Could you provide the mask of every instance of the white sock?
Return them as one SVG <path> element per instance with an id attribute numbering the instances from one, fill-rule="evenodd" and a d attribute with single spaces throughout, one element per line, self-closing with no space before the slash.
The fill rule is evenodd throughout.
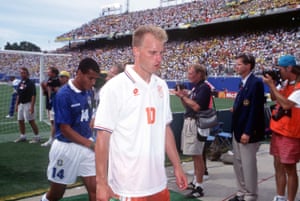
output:
<path id="1" fill-rule="evenodd" d="M 196 189 L 197 187 L 201 187 L 203 190 L 203 183 L 200 183 L 196 182 L 195 185 Z"/>
<path id="2" fill-rule="evenodd" d="M 277 195 L 276 197 L 280 199 L 286 199 L 286 197 L 285 196 Z"/>
<path id="3" fill-rule="evenodd" d="M 47 193 L 45 193 L 42 197 L 41 201 L 49 201 L 46 197 Z"/>
<path id="4" fill-rule="evenodd" d="M 20 134 L 21 139 L 22 138 L 26 138 L 26 135 L 24 134 Z"/>
<path id="5" fill-rule="evenodd" d="M 196 175 L 194 175 L 192 183 L 193 183 L 195 186 L 197 182 Z"/>

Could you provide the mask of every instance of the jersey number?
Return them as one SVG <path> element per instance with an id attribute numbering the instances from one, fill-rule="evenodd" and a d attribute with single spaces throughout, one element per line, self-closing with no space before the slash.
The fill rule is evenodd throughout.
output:
<path id="1" fill-rule="evenodd" d="M 56 178 L 57 177 L 61 179 L 65 178 L 64 177 L 64 169 L 56 170 L 58 169 L 54 167 L 53 170 L 52 174 L 52 178 Z"/>
<path id="2" fill-rule="evenodd" d="M 148 124 L 154 124 L 155 122 L 155 117 L 156 113 L 155 108 L 151 107 L 147 108 L 146 107 L 147 116 L 147 120 Z"/>
<path id="3" fill-rule="evenodd" d="M 82 110 L 81 113 L 81 121 L 80 119 L 81 122 L 86 121 L 90 120 L 89 119 L 89 111 L 87 108 L 86 110 Z"/>

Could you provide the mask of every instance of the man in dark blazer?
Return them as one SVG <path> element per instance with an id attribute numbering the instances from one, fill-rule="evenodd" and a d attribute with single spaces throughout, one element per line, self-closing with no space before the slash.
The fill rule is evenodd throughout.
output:
<path id="1" fill-rule="evenodd" d="M 265 122 L 264 113 L 264 88 L 262 80 L 256 77 L 252 72 L 255 66 L 255 59 L 252 55 L 244 54 L 236 56 L 235 70 L 241 77 L 240 89 L 235 100 L 232 111 L 233 150 L 234 154 L 234 171 L 236 176 L 238 191 L 235 197 L 229 200 L 232 201 L 239 201 L 243 200 L 248 201 L 256 201 L 258 198 L 257 191 L 258 193 L 257 178 L 257 168 L 256 153 L 259 147 L 259 141 L 264 139 Z"/>

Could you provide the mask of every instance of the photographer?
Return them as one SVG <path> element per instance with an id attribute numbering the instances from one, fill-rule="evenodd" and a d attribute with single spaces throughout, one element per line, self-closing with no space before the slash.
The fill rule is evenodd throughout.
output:
<path id="1" fill-rule="evenodd" d="M 204 196 L 203 179 L 205 168 L 203 157 L 203 153 L 205 141 L 198 141 L 198 135 L 204 136 L 208 136 L 209 132 L 209 129 L 197 129 L 196 120 L 196 116 L 198 112 L 202 110 L 206 110 L 210 107 L 210 103 L 212 99 L 210 86 L 205 82 L 207 77 L 207 72 L 205 66 L 198 64 L 194 64 L 190 66 L 189 65 L 187 75 L 188 79 L 193 86 L 192 91 L 188 94 L 182 87 L 178 86 L 178 89 L 173 93 L 180 98 L 182 103 L 185 108 L 184 121 L 182 132 L 181 140 L 181 147 L 184 155 L 192 156 L 194 168 L 194 176 L 193 180 L 190 185 L 190 187 L 192 190 L 186 197 L 192 198 L 196 198 Z"/>
<path id="2" fill-rule="evenodd" d="M 270 127 L 273 133 L 271 141 L 270 154 L 274 156 L 274 163 L 277 195 L 274 197 L 274 201 L 294 201 L 298 187 L 298 178 L 296 165 L 300 158 L 300 126 L 298 122 L 300 118 L 300 66 L 296 64 L 295 57 L 290 55 L 280 56 L 278 62 L 278 66 L 282 79 L 286 81 L 282 88 L 278 90 L 275 85 L 275 82 L 270 75 L 266 74 L 263 78 L 263 81 L 269 86 L 272 99 L 276 101 L 276 105 L 272 113 L 272 117 L 270 121 Z M 285 197 L 285 189 L 287 185 L 287 200 Z"/>

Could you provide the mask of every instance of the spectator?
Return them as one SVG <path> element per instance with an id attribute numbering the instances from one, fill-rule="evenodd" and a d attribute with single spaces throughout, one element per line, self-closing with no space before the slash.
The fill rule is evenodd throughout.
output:
<path id="1" fill-rule="evenodd" d="M 11 94 L 11 99 L 9 111 L 8 116 L 7 114 L 6 118 L 12 118 L 14 115 L 15 107 L 17 96 L 17 88 L 20 82 L 21 81 L 14 76 L 10 76 L 10 81 L 12 85 L 13 89 L 12 96 Z"/>
<path id="2" fill-rule="evenodd" d="M 264 82 L 269 86 L 272 99 L 276 101 L 276 106 L 273 112 L 270 122 L 270 127 L 273 132 L 272 134 L 270 152 L 274 159 L 275 177 L 277 194 L 274 198 L 274 201 L 294 201 L 298 190 L 298 185 L 297 164 L 300 159 L 300 128 L 299 124 L 300 114 L 300 72 L 300 66 L 296 64 L 295 56 L 290 55 L 284 55 L 279 58 L 278 62 L 278 66 L 282 78 L 287 81 L 281 90 L 278 91 L 271 76 L 267 75 L 263 78 Z M 285 191 L 287 187 L 287 199 L 285 196 Z"/>
<path id="3" fill-rule="evenodd" d="M 48 77 L 45 90 L 47 91 L 43 93 L 46 93 L 46 101 L 48 101 L 48 103 L 46 103 L 47 107 L 47 112 L 50 122 L 50 134 L 49 139 L 45 142 L 40 145 L 44 147 L 51 145 L 54 139 L 55 131 L 54 119 L 54 115 L 53 102 L 56 94 L 60 86 L 61 85 L 58 77 L 59 71 L 58 69 L 54 67 L 50 67 L 47 71 Z"/>
<path id="4" fill-rule="evenodd" d="M 239 91 L 233 105 L 232 121 L 233 141 L 233 149 L 234 157 L 233 161 L 234 171 L 236 176 L 238 192 L 234 198 L 230 199 L 230 201 L 239 201 L 243 200 L 248 201 L 254 201 L 258 200 L 258 179 L 257 168 L 256 153 L 259 148 L 259 141 L 264 139 L 265 122 L 264 113 L 264 88 L 262 80 L 258 78 L 252 73 L 255 66 L 255 58 L 251 55 L 242 53 L 236 57 L 235 70 L 242 78 Z"/>
<path id="5" fill-rule="evenodd" d="M 67 71 L 64 70 L 59 73 L 59 77 L 60 85 L 62 86 L 67 83 L 70 78 L 70 73 Z"/>
<path id="6" fill-rule="evenodd" d="M 100 70 L 98 65 L 92 58 L 84 58 L 79 64 L 75 78 L 71 80 L 66 84 L 61 87 L 56 95 L 54 105 L 56 130 L 55 139 L 51 147 L 49 155 L 49 162 L 47 174 L 50 185 L 49 191 L 42 196 L 42 201 L 55 200 L 60 200 L 63 196 L 67 185 L 76 182 L 77 175 L 81 177 L 87 190 L 90 201 L 95 201 L 96 199 L 95 161 L 94 148 L 94 143 L 92 139 L 92 131 L 89 125 L 92 113 L 91 102 L 91 89 L 99 75 Z"/>
<path id="7" fill-rule="evenodd" d="M 116 75 L 124 71 L 124 66 L 121 64 L 115 64 L 114 66 L 113 64 L 107 73 L 107 75 L 105 79 L 107 81 L 114 77 Z"/>
<path id="8" fill-rule="evenodd" d="M 106 82 L 102 82 L 101 76 L 98 80 L 99 83 L 96 82 L 95 86 L 93 88 L 93 92 L 94 96 L 93 100 L 94 102 L 94 106 L 95 110 L 97 108 L 100 101 L 99 93 L 103 84 L 108 81 L 115 76 L 120 73 L 124 71 L 124 67 L 123 65 L 118 63 L 119 64 L 116 64 L 112 65 L 106 75 L 105 79 L 103 80 Z M 95 113 L 94 112 L 91 122 L 91 127 L 94 128 Z M 97 132 L 95 129 L 95 137 Z"/>
<path id="9" fill-rule="evenodd" d="M 29 72 L 27 68 L 23 67 L 20 70 L 20 72 L 21 80 L 18 86 L 17 91 L 16 110 L 18 114 L 18 117 L 17 117 L 19 125 L 20 136 L 14 142 L 18 143 L 19 142 L 27 141 L 25 133 L 26 130 L 25 125 L 25 121 L 28 121 L 35 135 L 31 141 L 28 142 L 31 143 L 39 143 L 40 141 L 40 137 L 38 132 L 38 128 L 35 122 L 35 108 L 36 94 L 36 90 L 34 82 L 29 79 Z"/>
<path id="10" fill-rule="evenodd" d="M 184 122 L 182 132 L 182 140 L 181 147 L 184 155 L 191 155 L 193 160 L 194 166 L 194 176 L 193 180 L 191 184 L 192 191 L 188 195 L 189 198 L 196 198 L 204 196 L 203 181 L 205 170 L 205 166 L 203 158 L 203 152 L 206 138 L 209 134 L 209 129 L 203 129 L 197 128 L 196 121 L 196 114 L 202 110 L 207 110 L 209 106 L 212 97 L 211 94 L 211 90 L 210 86 L 206 82 L 206 69 L 203 65 L 195 64 L 188 67 L 188 79 L 194 86 L 189 95 L 186 90 L 180 88 L 175 91 L 175 95 L 179 97 L 186 110 L 184 117 Z M 198 137 L 198 133 L 202 136 L 207 136 L 204 138 Z"/>
<path id="11" fill-rule="evenodd" d="M 166 152 L 170 160 L 174 166 L 174 171 L 178 187 L 182 190 L 187 187 L 187 180 L 182 169 L 177 151 L 173 134 L 169 124 L 172 119 L 172 115 L 170 110 L 169 95 L 168 89 L 166 83 L 154 74 L 160 67 L 164 45 L 167 40 L 167 34 L 163 29 L 153 26 L 142 26 L 135 30 L 132 41 L 133 53 L 135 60 L 134 65 L 126 68 L 125 72 L 120 74 L 105 84 L 102 88 L 100 94 L 101 100 L 96 114 L 95 127 L 98 131 L 96 145 L 97 201 L 106 201 L 113 197 L 117 197 L 121 200 L 134 200 L 138 201 L 147 200 L 170 200 L 169 192 L 166 185 L 167 181 L 164 164 Z"/>

